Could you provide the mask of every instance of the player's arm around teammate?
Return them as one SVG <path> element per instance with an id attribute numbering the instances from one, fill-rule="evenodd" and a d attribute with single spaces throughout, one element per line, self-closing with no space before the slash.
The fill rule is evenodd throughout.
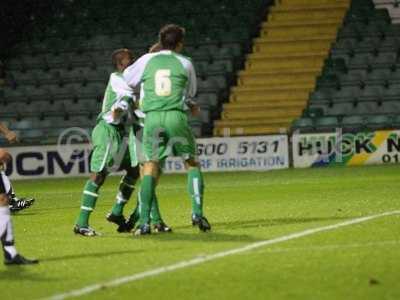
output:
<path id="1" fill-rule="evenodd" d="M 136 232 L 138 235 L 150 233 L 149 219 L 150 209 L 157 182 L 160 175 L 160 166 L 170 154 L 180 156 L 184 159 L 188 174 L 188 189 L 192 203 L 192 223 L 204 231 L 210 230 L 211 226 L 203 215 L 203 201 L 204 181 L 196 155 L 196 143 L 187 119 L 184 107 L 189 104 L 193 111 L 197 111 L 196 105 L 191 101 L 196 93 L 196 74 L 190 59 L 179 54 L 183 48 L 184 29 L 176 25 L 168 25 L 161 29 L 159 36 L 159 42 L 161 46 L 161 52 L 145 55 L 124 71 L 124 78 L 131 87 L 141 86 L 141 108 L 146 115 L 144 126 L 143 149 L 146 160 L 143 167 L 144 174 L 141 186 L 141 211 L 140 226 Z"/>

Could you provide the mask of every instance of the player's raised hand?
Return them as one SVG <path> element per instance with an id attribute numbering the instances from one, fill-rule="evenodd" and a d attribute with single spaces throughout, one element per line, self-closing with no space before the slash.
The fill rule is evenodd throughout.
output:
<path id="1" fill-rule="evenodd" d="M 6 164 L 12 159 L 10 154 L 5 150 L 0 148 L 0 170 L 2 170 L 4 169 L 4 165 Z"/>
<path id="2" fill-rule="evenodd" d="M 5 133 L 5 138 L 9 141 L 7 142 L 14 143 L 18 142 L 18 138 L 15 132 L 11 131 L 9 131 Z"/>
<path id="3" fill-rule="evenodd" d="M 199 105 L 195 104 L 194 104 L 190 106 L 190 110 L 192 115 L 193 116 L 195 117 L 200 115 L 201 109 Z"/>

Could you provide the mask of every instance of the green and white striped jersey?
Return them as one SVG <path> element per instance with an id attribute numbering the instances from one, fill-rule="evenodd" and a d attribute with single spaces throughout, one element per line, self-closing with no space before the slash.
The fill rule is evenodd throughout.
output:
<path id="1" fill-rule="evenodd" d="M 102 119 L 106 121 L 107 123 L 117 125 L 121 124 L 129 115 L 131 110 L 130 109 L 133 104 L 135 100 L 133 91 L 127 84 L 122 77 L 122 73 L 115 72 L 110 75 L 109 81 L 104 95 L 103 101 L 102 110 L 97 119 L 98 121 Z M 123 112 L 117 120 L 112 117 L 112 111 L 118 108 L 122 110 Z"/>
<path id="2" fill-rule="evenodd" d="M 145 113 L 152 111 L 185 110 L 186 106 L 185 103 L 193 100 L 197 91 L 197 87 L 196 74 L 192 63 L 189 58 L 168 50 L 163 50 L 159 52 L 146 54 L 141 57 L 132 65 L 125 69 L 123 76 L 127 84 L 133 88 L 140 85 L 140 109 Z"/>

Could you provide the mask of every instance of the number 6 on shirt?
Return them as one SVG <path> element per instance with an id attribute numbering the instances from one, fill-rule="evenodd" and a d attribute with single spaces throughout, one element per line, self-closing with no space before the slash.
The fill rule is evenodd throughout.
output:
<path id="1" fill-rule="evenodd" d="M 170 96 L 171 94 L 171 89 L 172 85 L 170 77 L 171 73 L 171 70 L 167 69 L 161 69 L 156 71 L 155 76 L 155 91 L 157 96 Z"/>

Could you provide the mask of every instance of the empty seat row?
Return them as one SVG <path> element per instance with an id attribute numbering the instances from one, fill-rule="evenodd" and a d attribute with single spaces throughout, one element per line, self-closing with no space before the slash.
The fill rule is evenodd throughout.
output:
<path id="1" fill-rule="evenodd" d="M 339 89 L 346 86 L 357 86 L 363 88 L 366 86 L 371 85 L 375 86 L 379 85 L 387 88 L 391 86 L 396 85 L 400 83 L 400 69 L 396 70 L 388 69 L 377 69 L 369 71 L 364 69 L 350 69 L 345 73 L 341 73 L 325 75 L 318 76 L 317 81 L 317 89 L 323 89 L 326 87 L 335 87 Z"/>
<path id="2" fill-rule="evenodd" d="M 354 103 L 345 102 L 337 103 L 316 103 L 309 105 L 307 110 L 307 114 L 311 116 L 332 116 L 355 115 L 362 115 L 385 114 L 400 114 L 400 100 L 392 100 L 390 101 L 381 102 L 373 101 L 369 101 Z"/>
<path id="3" fill-rule="evenodd" d="M 302 117 L 298 119 L 293 123 L 292 130 L 295 131 L 297 130 L 301 132 L 317 132 L 326 131 L 333 132 L 340 128 L 346 131 L 376 130 L 385 129 L 400 128 L 400 116 L 382 115 L 365 116 L 359 115 L 351 115 L 353 116 L 339 117 L 331 116 L 315 118 Z"/>
<path id="4" fill-rule="evenodd" d="M 381 86 L 377 85 L 368 85 L 363 89 L 356 86 L 349 86 L 343 87 L 339 90 L 335 89 L 331 89 L 327 88 L 313 91 L 310 95 L 310 103 L 323 102 L 351 102 L 374 101 L 390 101 L 395 100 L 400 101 L 400 85 L 393 85 L 391 88 L 385 88 Z"/>

